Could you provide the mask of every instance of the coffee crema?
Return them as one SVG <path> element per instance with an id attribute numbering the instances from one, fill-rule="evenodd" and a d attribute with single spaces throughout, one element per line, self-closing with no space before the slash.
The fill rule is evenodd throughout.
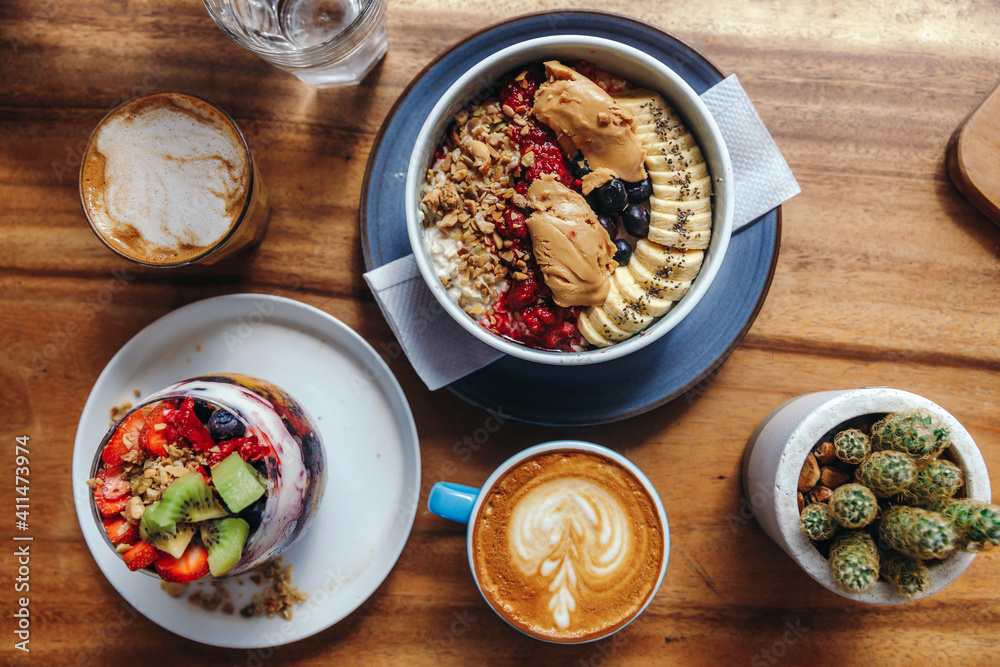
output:
<path id="1" fill-rule="evenodd" d="M 115 251 L 137 262 L 154 265 L 181 265 L 205 257 L 224 244 L 234 250 L 262 237 L 268 214 L 266 195 L 240 131 L 224 112 L 202 99 L 179 93 L 158 93 L 126 102 L 107 115 L 91 135 L 81 167 L 80 190 L 84 209 L 95 232 Z M 247 228 L 233 233 L 236 225 Z"/>
<path id="2" fill-rule="evenodd" d="M 664 532 L 654 500 L 632 473 L 613 460 L 599 454 L 574 450 L 555 450 L 530 457 L 504 473 L 493 486 L 482 503 L 473 529 L 472 550 L 477 579 L 490 605 L 514 626 L 529 634 L 552 641 L 582 641 L 607 635 L 627 623 L 642 609 L 657 587 L 664 556 Z"/>

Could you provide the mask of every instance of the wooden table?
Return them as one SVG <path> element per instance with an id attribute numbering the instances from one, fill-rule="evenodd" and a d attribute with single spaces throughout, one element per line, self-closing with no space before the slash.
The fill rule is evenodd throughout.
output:
<path id="1" fill-rule="evenodd" d="M 571 648 L 541 644 L 513 631 L 483 605 L 466 566 L 464 530 L 420 508 L 407 546 L 388 580 L 354 614 L 316 636 L 265 654 L 267 664 L 747 664 L 994 664 L 1000 636 L 1000 552 L 983 553 L 957 582 L 933 597 L 901 608 L 874 608 L 846 601 L 813 583 L 755 524 L 741 520 L 739 465 L 746 440 L 764 414 L 789 397 L 816 390 L 884 384 L 916 392 L 946 407 L 969 429 L 995 474 L 1000 465 L 1000 231 L 961 197 L 946 177 L 942 152 L 952 131 L 998 79 L 1000 10 L 994 2 L 743 2 L 585 2 L 585 6 L 634 15 L 676 34 L 728 72 L 737 72 L 800 182 L 803 193 L 785 205 L 781 252 L 768 299 L 745 341 L 715 375 L 684 398 L 626 422 L 589 428 L 555 429 L 508 423 L 465 463 L 452 445 L 483 424 L 486 414 L 445 391 L 429 392 L 403 357 L 390 363 L 410 401 L 421 437 L 424 487 L 443 478 L 478 485 L 504 458 L 528 445 L 563 436 L 615 446 L 646 471 L 660 491 L 670 519 L 672 547 L 666 581 L 648 612 L 614 639 Z M 203 646 L 177 637 L 130 610 L 102 575 L 84 544 L 72 505 L 69 461 L 78 417 L 92 384 L 113 353 L 141 328 L 175 308 L 210 296 L 245 291 L 291 296 L 330 312 L 377 346 L 394 340 L 365 283 L 358 227 L 359 195 L 368 154 L 381 123 L 405 85 L 444 48 L 491 23 L 541 8 L 577 5 L 559 0 L 505 3 L 392 0 L 389 15 L 390 50 L 383 64 L 360 87 L 316 92 L 229 41 L 194 0 L 151 3 L 23 0 L 0 7 L 0 283 L 1 460 L 5 468 L 3 540 L 0 662 L 8 664 L 260 664 L 260 655 Z M 272 192 L 273 217 L 267 239 L 256 251 L 218 266 L 169 271 L 140 270 L 111 255 L 90 232 L 80 208 L 76 183 L 80 152 L 90 130 L 115 101 L 153 89 L 179 89 L 206 96 L 228 110 L 248 134 Z M 15 559 L 12 553 L 15 437 L 31 436 L 30 655 L 14 649 Z M 101 297 L 121 269 L 135 274 L 127 288 Z M 294 289 L 283 279 L 291 267 L 302 282 Z M 114 623 L 122 611 L 129 620 L 124 631 Z"/>

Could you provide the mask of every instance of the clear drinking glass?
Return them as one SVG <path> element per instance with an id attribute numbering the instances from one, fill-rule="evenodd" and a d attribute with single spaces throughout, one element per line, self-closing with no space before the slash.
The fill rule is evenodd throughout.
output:
<path id="1" fill-rule="evenodd" d="M 316 88 L 359 84 L 387 51 L 386 12 L 385 0 L 203 0 L 204 5 L 220 29 L 239 44 L 255 53 L 269 63 L 293 74 Z"/>

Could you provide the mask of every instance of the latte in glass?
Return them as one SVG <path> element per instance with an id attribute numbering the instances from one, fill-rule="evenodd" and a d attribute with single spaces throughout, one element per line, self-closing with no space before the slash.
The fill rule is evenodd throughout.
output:
<path id="1" fill-rule="evenodd" d="M 665 535 L 656 504 L 645 487 L 631 472 L 612 459 L 593 452 L 568 449 L 547 451 L 527 458 L 504 473 L 488 491 L 475 518 L 471 542 L 473 566 L 483 594 L 492 607 L 513 626 L 532 636 L 554 642 L 581 642 L 603 637 L 616 631 L 641 612 L 657 588 L 665 555 Z"/>
<path id="2" fill-rule="evenodd" d="M 210 263 L 262 239 L 269 216 L 267 194 L 243 136 L 233 120 L 217 106 L 189 94 L 166 92 L 130 100 L 108 113 L 93 132 L 84 155 L 80 178 L 80 197 L 91 228 L 106 245 L 127 259 L 149 266 L 176 266 L 197 262 Z"/>

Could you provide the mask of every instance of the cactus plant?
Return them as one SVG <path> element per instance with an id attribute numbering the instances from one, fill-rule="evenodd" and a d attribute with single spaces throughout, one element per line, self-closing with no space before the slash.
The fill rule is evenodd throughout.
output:
<path id="1" fill-rule="evenodd" d="M 841 432 L 836 435 L 834 439 L 835 456 L 842 461 L 852 464 L 859 464 L 868 456 L 871 451 L 871 444 L 868 437 L 861 430 L 851 428 Z"/>
<path id="2" fill-rule="evenodd" d="M 959 467 L 950 461 L 944 460 L 931 460 L 921 465 L 919 469 L 915 480 L 911 486 L 901 492 L 899 501 L 913 505 L 921 505 L 953 497 L 964 482 L 964 478 Z"/>
<path id="3" fill-rule="evenodd" d="M 814 503 L 805 507 L 800 516 L 800 525 L 805 535 L 814 541 L 822 541 L 831 538 L 837 530 L 838 526 L 834 519 L 828 506 L 821 503 Z"/>
<path id="4" fill-rule="evenodd" d="M 915 460 L 908 454 L 896 451 L 877 451 L 871 453 L 858 467 L 855 471 L 855 478 L 857 482 L 866 486 L 878 497 L 887 497 L 901 492 L 909 487 L 915 480 L 918 470 Z"/>
<path id="5" fill-rule="evenodd" d="M 870 536 L 863 531 L 848 531 L 836 536 L 830 550 L 829 564 L 834 581 L 841 587 L 850 592 L 859 593 L 867 591 L 875 586 L 879 575 L 879 562 L 878 553 Z"/>
<path id="6" fill-rule="evenodd" d="M 950 443 L 950 434 L 947 428 L 936 418 L 924 409 L 906 413 L 893 413 L 888 415 L 873 426 L 871 434 L 871 443 L 874 450 L 892 450 L 904 452 L 918 459 L 935 459 Z"/>
<path id="7" fill-rule="evenodd" d="M 893 585 L 904 598 L 911 599 L 925 591 L 930 582 L 930 571 L 924 562 L 895 552 L 890 551 L 883 555 L 880 564 L 880 572 L 883 578 Z"/>
<path id="8" fill-rule="evenodd" d="M 958 546 L 958 532 L 949 519 L 940 513 L 913 507 L 901 506 L 893 506 L 886 511 L 881 520 L 879 527 L 879 536 L 888 546 L 909 557 L 923 560 L 945 558 Z"/>
<path id="9" fill-rule="evenodd" d="M 860 484 L 853 483 L 840 486 L 834 490 L 829 501 L 829 508 L 833 519 L 840 525 L 846 528 L 861 528 L 868 525 L 876 516 L 878 509 L 878 502 L 871 490 Z"/>
<path id="10" fill-rule="evenodd" d="M 995 546 L 1000 544 L 1000 506 L 970 499 L 944 499 L 931 504 L 929 509 L 940 513 L 953 524 L 959 534 L 959 542 L 965 549 L 982 549 L 988 544 Z"/>

